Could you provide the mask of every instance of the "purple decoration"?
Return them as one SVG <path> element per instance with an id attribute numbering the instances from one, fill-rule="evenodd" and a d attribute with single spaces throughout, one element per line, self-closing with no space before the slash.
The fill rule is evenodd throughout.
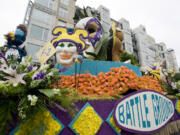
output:
<path id="1" fill-rule="evenodd" d="M 31 65 L 27 67 L 28 72 L 30 72 L 33 68 L 33 66 Z"/>
<path id="2" fill-rule="evenodd" d="M 82 44 L 78 43 L 73 40 L 69 39 L 61 39 L 61 40 L 54 42 L 53 46 L 56 48 L 59 43 L 62 42 L 71 42 L 75 44 L 77 48 L 77 52 L 81 53 L 86 47 L 85 47 L 83 48 Z M 56 38 L 62 34 L 62 32 L 60 32 L 56 34 L 54 32 L 55 29 L 59 27 L 64 28 L 68 29 L 67 30 L 67 33 L 72 35 L 75 34 L 76 30 L 79 30 L 77 29 L 72 32 L 70 32 L 69 33 L 68 28 L 60 26 L 55 27 L 52 31 L 52 35 L 57 37 L 54 37 L 51 41 L 52 44 L 52 41 L 56 39 Z M 86 39 L 90 36 L 89 35 L 86 37 L 85 38 L 82 34 L 78 35 L 83 38 L 81 39 Z M 84 40 L 81 41 L 85 44 L 85 46 L 87 45 L 86 44 Z"/>
<path id="3" fill-rule="evenodd" d="M 95 45 L 101 38 L 102 34 L 102 30 L 100 22 L 96 19 L 94 18 L 90 19 L 86 24 L 86 25 L 85 29 L 87 29 L 87 27 L 90 23 L 95 22 L 99 27 L 97 31 L 95 36 L 94 37 L 90 37 L 89 35 L 89 39 L 93 46 L 94 48 L 95 46 Z"/>
<path id="4" fill-rule="evenodd" d="M 97 134 L 98 135 L 116 135 L 116 134 L 113 130 L 108 124 L 105 120 L 106 120 L 108 116 L 114 108 L 117 101 L 118 100 L 102 100 L 104 101 L 98 100 L 94 100 L 92 101 L 88 101 L 94 109 L 100 116 L 104 121 Z M 55 116 L 58 120 L 60 120 L 65 127 L 61 133 L 59 134 L 62 135 L 75 135 L 68 126 L 69 124 L 73 119 L 69 114 L 69 113 L 63 111 L 54 106 L 54 107 L 49 108 L 49 109 Z M 87 102 L 82 101 L 78 101 L 76 104 L 76 107 L 79 109 L 77 110 L 81 110 L 81 109 Z M 176 111 L 175 112 L 172 118 L 169 122 L 175 121 L 180 119 L 180 117 Z M 121 135 L 137 135 L 136 133 L 132 133 L 124 130 L 122 130 Z M 171 100 L 175 107 L 176 100 L 172 99 Z M 17 122 L 16 125 L 17 127 Z"/>
<path id="5" fill-rule="evenodd" d="M 59 72 L 64 72 L 70 68 L 69 66 L 65 66 L 61 68 L 60 68 Z"/>
<path id="6" fill-rule="evenodd" d="M 41 80 L 48 74 L 44 72 L 37 74 L 36 78 L 35 76 L 34 79 L 35 80 Z"/>
<path id="7" fill-rule="evenodd" d="M 105 120 L 106 120 L 108 116 L 114 108 L 117 101 L 118 100 L 108 100 L 102 101 L 99 100 L 95 101 L 88 101 L 95 110 L 101 117 L 104 120 L 104 122 L 98 132 L 97 135 L 116 135 L 116 134 L 113 130 L 108 124 Z M 61 133 L 60 135 L 75 135 L 68 127 L 69 124 L 73 118 L 70 117 L 69 114 L 62 111 L 57 108 L 53 107 L 55 108 L 50 108 L 50 111 L 64 124 L 65 128 Z M 76 103 L 76 107 L 80 110 L 86 103 L 87 102 L 79 101 Z M 180 119 L 180 117 L 177 113 L 176 110 L 173 117 L 170 121 L 170 122 L 175 121 Z M 136 133 L 128 132 L 124 130 L 122 130 L 121 135 L 136 135 Z M 176 102 L 175 100 L 171 100 L 173 103 L 174 105 Z"/>
<path id="8" fill-rule="evenodd" d="M 155 66 L 151 69 L 156 70 L 156 66 Z"/>

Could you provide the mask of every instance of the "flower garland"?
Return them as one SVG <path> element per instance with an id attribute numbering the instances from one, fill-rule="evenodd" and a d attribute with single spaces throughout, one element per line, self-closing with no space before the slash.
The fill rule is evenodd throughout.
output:
<path id="1" fill-rule="evenodd" d="M 75 79 L 74 75 L 68 76 L 61 76 L 61 80 L 58 85 L 54 85 L 55 88 L 68 88 L 77 90 L 78 92 L 81 96 L 85 96 L 89 95 L 98 97 L 118 95 L 126 93 L 129 90 L 134 89 L 132 90 L 150 89 L 163 93 L 163 89 L 161 84 L 159 80 L 158 79 L 151 76 L 146 75 L 141 77 L 137 76 L 134 72 L 126 67 L 122 66 L 122 67 L 115 68 L 111 68 L 111 71 L 110 71 L 106 73 L 101 72 L 97 75 L 92 75 L 89 73 L 78 75 L 77 76 L 77 81 L 78 79 L 76 86 L 78 86 L 79 87 L 75 87 Z"/>

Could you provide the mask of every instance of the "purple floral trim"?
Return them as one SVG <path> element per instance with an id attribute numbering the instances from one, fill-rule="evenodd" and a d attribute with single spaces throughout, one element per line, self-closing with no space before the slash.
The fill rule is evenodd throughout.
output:
<path id="1" fill-rule="evenodd" d="M 69 66 L 65 66 L 61 68 L 60 68 L 59 72 L 64 72 L 70 68 Z"/>
<path id="2" fill-rule="evenodd" d="M 89 39 L 93 46 L 94 48 L 95 46 L 95 45 L 97 42 L 98 41 L 101 39 L 102 33 L 102 28 L 100 23 L 97 19 L 93 18 L 89 20 L 86 24 L 85 29 L 87 29 L 87 27 L 90 23 L 95 22 L 99 27 L 97 31 L 95 36 L 94 37 L 90 37 L 89 35 Z"/>
<path id="3" fill-rule="evenodd" d="M 27 67 L 28 72 L 30 72 L 33 68 L 33 66 L 31 65 Z"/>
<path id="4" fill-rule="evenodd" d="M 44 72 L 37 74 L 36 78 L 35 76 L 34 79 L 35 80 L 41 80 L 48 74 Z"/>
<path id="5" fill-rule="evenodd" d="M 155 66 L 151 69 L 156 70 L 156 66 Z"/>

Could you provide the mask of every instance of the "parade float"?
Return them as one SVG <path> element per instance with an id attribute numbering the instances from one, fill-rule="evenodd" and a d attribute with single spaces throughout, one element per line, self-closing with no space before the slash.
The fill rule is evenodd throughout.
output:
<path id="1" fill-rule="evenodd" d="M 120 55 L 122 52 L 121 43 L 123 40 L 123 32 L 115 28 L 115 24 L 112 25 L 112 30 L 109 36 L 103 30 L 103 28 L 97 18 L 87 17 L 79 21 L 74 28 L 67 28 L 59 26 L 55 27 L 52 32 L 54 38 L 41 49 L 37 54 L 41 65 L 33 64 L 30 57 L 25 57 L 25 48 L 21 47 L 24 41 L 26 33 L 21 29 L 17 28 L 15 33 L 10 32 L 5 36 L 7 40 L 7 46 L 1 47 L 0 56 L 0 79 L 0 135 L 74 135 L 98 135 L 157 134 L 169 135 L 180 131 L 180 103 L 178 91 L 179 87 L 179 83 L 174 77 L 173 71 L 165 72 L 161 65 L 155 65 L 153 69 L 142 75 L 140 68 L 133 65 L 120 62 Z M 57 58 L 55 63 L 48 61 L 53 55 Z"/>

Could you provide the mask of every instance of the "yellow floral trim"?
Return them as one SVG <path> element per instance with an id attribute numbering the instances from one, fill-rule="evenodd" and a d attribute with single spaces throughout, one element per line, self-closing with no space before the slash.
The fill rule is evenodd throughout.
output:
<path id="1" fill-rule="evenodd" d="M 112 115 L 109 121 L 112 126 L 113 126 L 120 134 L 121 130 L 116 124 Z"/>
<path id="2" fill-rule="evenodd" d="M 41 135 L 43 131 L 44 133 L 44 135 L 57 135 L 61 129 L 62 128 L 60 124 L 55 120 L 54 120 L 52 116 L 48 110 L 42 110 L 44 111 L 40 111 L 30 119 L 26 121 L 23 125 L 19 127 L 19 130 L 14 134 L 17 135 L 25 135 L 26 132 L 29 135 L 39 134 L 39 132 L 36 132 L 41 130 Z"/>
<path id="3" fill-rule="evenodd" d="M 179 115 L 180 113 L 180 100 L 177 100 L 176 102 L 176 106 L 175 107 L 177 108 L 175 108 Z"/>
<path id="4" fill-rule="evenodd" d="M 77 134 L 82 135 L 95 135 L 98 131 L 101 125 L 102 121 L 102 120 L 94 110 L 94 108 L 90 106 L 87 106 L 81 114 L 73 124 L 72 127 L 76 132 Z"/>
<path id="5" fill-rule="evenodd" d="M 174 72 L 173 68 L 172 70 L 171 68 L 169 71 L 170 74 L 173 74 Z"/>
<path id="6" fill-rule="evenodd" d="M 74 33 L 73 34 L 69 34 L 67 29 L 59 26 L 60 27 L 56 27 L 53 31 L 52 33 L 54 33 L 52 34 L 58 36 L 52 40 L 51 43 L 54 44 L 54 43 L 64 39 L 73 41 L 78 44 L 81 44 L 82 46 L 81 50 L 82 48 L 82 50 L 85 49 L 86 46 L 83 39 L 88 37 L 88 32 L 86 30 L 78 29 L 74 30 Z"/>

